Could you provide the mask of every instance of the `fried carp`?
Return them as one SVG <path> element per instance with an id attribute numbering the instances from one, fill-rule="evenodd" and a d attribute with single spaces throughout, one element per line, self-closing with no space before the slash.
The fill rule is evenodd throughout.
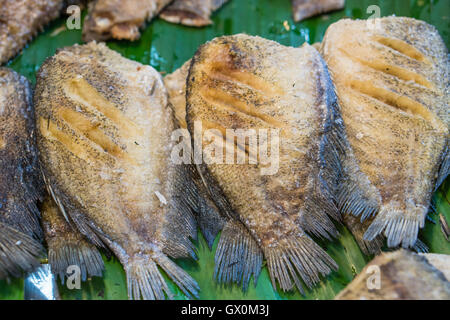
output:
<path id="1" fill-rule="evenodd" d="M 163 8 L 169 4 L 172 0 L 96 0 L 89 3 L 88 15 L 84 23 L 83 30 L 83 41 L 88 42 L 94 40 L 99 41 L 103 41 L 111 38 L 120 40 L 123 39 L 134 41 L 140 38 L 140 33 L 139 29 L 148 21 L 152 20 Z"/>
<path id="2" fill-rule="evenodd" d="M 160 17 L 168 22 L 196 27 L 201 27 L 213 24 L 210 18 L 213 12 L 217 10 L 230 0 L 176 0 L 161 12 Z"/>
<path id="3" fill-rule="evenodd" d="M 7 68 L 0 67 L 0 203 L 0 279 L 12 276 L 16 277 L 21 276 L 23 272 L 29 272 L 39 265 L 39 258 L 43 250 L 40 241 L 42 237 L 42 232 L 39 221 L 40 214 L 36 203 L 41 200 L 45 191 L 40 175 L 36 143 L 34 110 L 32 102 L 32 92 L 29 82 L 22 76 Z"/>
<path id="4" fill-rule="evenodd" d="M 337 198 L 342 212 L 360 216 L 363 220 L 375 217 L 364 235 L 364 239 L 369 241 L 384 233 L 389 247 L 412 247 L 416 244 L 418 232 L 424 225 L 433 192 L 448 175 L 449 162 L 448 158 L 449 94 L 449 62 L 446 47 L 435 28 L 423 22 L 408 18 L 389 17 L 370 21 L 342 20 L 330 26 L 326 33 L 321 49 L 335 84 L 349 141 L 351 147 L 344 162 L 344 176 Z"/>
<path id="5" fill-rule="evenodd" d="M 248 282 L 251 276 L 259 273 L 263 254 L 266 259 L 273 286 L 278 282 L 282 290 L 291 290 L 294 286 L 303 291 L 300 278 L 309 288 L 319 281 L 319 275 L 327 275 L 338 266 L 324 250 L 311 239 L 308 234 L 328 239 L 339 235 L 331 219 L 339 220 L 339 212 L 332 201 L 340 170 L 340 141 L 344 132 L 339 116 L 337 100 L 325 64 L 316 50 L 307 44 L 301 48 L 290 48 L 265 39 L 240 34 L 216 39 L 202 46 L 194 56 L 187 82 L 187 125 L 193 141 L 195 162 L 210 194 L 226 220 L 216 253 L 216 275 L 219 281 Z M 270 150 L 273 162 L 265 161 L 262 150 Z M 244 130 L 249 136 L 236 139 L 238 130 Z M 196 150 L 200 150 L 201 162 L 196 156 Z M 255 134 L 257 144 L 250 142 Z M 232 161 L 228 161 L 228 152 Z"/>
<path id="6" fill-rule="evenodd" d="M 308 18 L 325 13 L 342 9 L 345 7 L 345 0 L 292 0 L 292 6 L 294 21 L 299 22 Z"/>
<path id="7" fill-rule="evenodd" d="M 169 258 L 195 257 L 194 247 L 190 240 L 196 236 L 196 223 L 192 212 L 197 196 L 185 166 L 173 164 L 170 157 L 174 143 L 171 139 L 172 132 L 176 126 L 161 76 L 152 68 L 124 58 L 104 45 L 93 42 L 86 45 L 65 48 L 46 61 L 38 72 L 35 99 L 36 104 L 40 155 L 44 176 L 51 194 L 63 214 L 94 244 L 107 247 L 118 257 L 124 267 L 127 277 L 129 298 L 161 299 L 172 295 L 157 266 L 161 267 L 187 296 L 197 295 L 198 287 L 195 281 Z"/>
<path id="8" fill-rule="evenodd" d="M 81 276 L 81 280 L 85 281 L 88 277 L 97 276 L 101 277 L 104 266 L 101 255 L 97 248 L 92 244 L 75 228 L 70 225 L 60 211 L 50 196 L 45 199 L 41 209 L 42 223 L 44 233 L 44 237 L 48 247 L 48 261 L 55 278 L 59 276 L 63 284 L 67 272 L 67 268 L 74 265 L 80 267 Z"/>

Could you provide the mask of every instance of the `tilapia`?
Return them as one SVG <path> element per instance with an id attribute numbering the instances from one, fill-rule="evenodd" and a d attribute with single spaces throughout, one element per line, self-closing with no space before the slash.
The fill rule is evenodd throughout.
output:
<path id="1" fill-rule="evenodd" d="M 345 7 L 345 0 L 292 0 L 292 6 L 294 21 L 299 22 L 308 18 L 325 13 L 342 9 Z"/>
<path id="2" fill-rule="evenodd" d="M 373 259 L 349 285 L 343 290 L 338 295 L 335 299 L 340 300 L 446 300 L 450 299 L 450 283 L 443 272 L 436 268 L 441 261 L 445 261 L 449 264 L 449 256 L 441 255 L 439 262 L 434 262 L 435 258 L 431 256 L 428 262 L 428 255 L 420 255 L 404 250 L 399 250 L 394 252 L 385 253 Z"/>
<path id="3" fill-rule="evenodd" d="M 291 290 L 295 286 L 303 293 L 301 279 L 309 288 L 319 281 L 319 275 L 326 275 L 338 267 L 333 260 L 308 234 L 330 239 L 339 235 L 331 219 L 339 220 L 339 213 L 332 200 L 340 170 L 340 142 L 343 132 L 342 122 L 337 122 L 338 104 L 325 64 L 316 50 L 308 45 L 298 48 L 286 47 L 265 39 L 240 34 L 216 39 L 202 46 L 195 55 L 189 72 L 186 95 L 188 128 L 193 140 L 195 162 L 209 193 L 226 220 L 216 252 L 216 276 L 219 282 L 249 282 L 251 274 L 256 278 L 261 267 L 263 254 L 266 259 L 273 286 L 278 282 L 282 291 Z M 264 161 L 261 150 L 270 150 L 274 162 Z M 238 134 L 238 129 L 246 130 L 244 140 L 231 135 Z M 197 149 L 204 159 L 198 159 Z M 251 143 L 253 135 L 257 143 Z M 226 158 L 231 153 L 231 162 Z"/>
<path id="4" fill-rule="evenodd" d="M 172 23 L 187 25 L 188 26 L 201 27 L 209 25 L 213 23 L 210 18 L 213 12 L 217 10 L 230 0 L 176 0 L 161 12 L 160 17 L 165 20 Z"/>
<path id="5" fill-rule="evenodd" d="M 88 42 L 94 40 L 99 41 L 103 41 L 111 38 L 116 39 L 124 39 L 133 41 L 140 38 L 140 33 L 139 28 L 143 27 L 146 22 L 151 20 L 160 13 L 163 8 L 169 4 L 172 0 L 96 0 L 89 3 L 88 15 L 85 20 L 83 28 L 83 41 Z"/>
<path id="6" fill-rule="evenodd" d="M 193 163 L 193 159 L 191 157 L 188 163 L 191 173 L 191 177 L 196 186 L 198 195 L 197 206 L 195 212 L 198 225 L 210 249 L 211 249 L 217 235 L 223 228 L 225 221 L 211 197 L 196 167 Z M 173 110 L 178 127 L 187 131 L 186 116 L 186 83 L 191 63 L 190 59 L 178 69 L 171 74 L 164 77 L 164 83 L 168 92 L 170 105 Z M 192 156 L 192 149 L 191 140 L 188 132 L 186 131 L 183 142 L 187 144 L 186 150 L 190 150 Z"/>
<path id="7" fill-rule="evenodd" d="M 176 258 L 195 257 L 194 247 L 190 240 L 196 236 L 196 223 L 192 212 L 197 198 L 194 187 L 185 166 L 173 164 L 170 155 L 175 142 L 171 140 L 172 131 L 176 128 L 173 113 L 168 103 L 167 94 L 160 74 L 152 68 L 124 58 L 101 43 L 92 42 L 85 45 L 66 48 L 45 61 L 38 73 L 35 98 L 38 128 L 38 143 L 43 173 L 49 190 L 59 208 L 90 241 L 98 246 L 108 247 L 118 258 L 124 267 L 127 276 L 128 294 L 130 298 L 161 299 L 172 295 L 158 268 L 162 269 L 187 296 L 197 295 L 199 288 L 195 281 L 168 257 Z"/>
<path id="8" fill-rule="evenodd" d="M 89 277 L 94 276 L 102 276 L 104 265 L 101 255 L 97 248 L 92 244 L 79 232 L 67 222 L 50 196 L 48 196 L 43 203 L 41 210 L 43 231 L 48 248 L 48 260 L 51 267 L 51 270 L 55 277 L 59 276 L 63 284 L 69 266 L 78 266 L 81 273 L 81 280 L 84 281 Z"/>
<path id="9" fill-rule="evenodd" d="M 337 196 L 340 209 L 345 213 L 350 213 L 363 219 L 375 217 L 363 238 L 369 241 L 384 233 L 389 247 L 414 247 L 419 229 L 423 227 L 433 193 L 448 174 L 449 91 L 449 63 L 447 49 L 435 28 L 423 22 L 408 18 L 389 17 L 370 21 L 342 20 L 330 26 L 326 33 L 321 49 L 335 84 L 350 145 L 344 164 L 344 178 Z"/>
<path id="10" fill-rule="evenodd" d="M 57 19 L 66 7 L 73 4 L 79 5 L 87 1 L 77 0 L 0 0 L 0 64 L 6 63 L 20 52 L 33 37 L 40 31 L 42 31 L 43 27 L 51 21 Z"/>
<path id="11" fill-rule="evenodd" d="M 32 100 L 32 91 L 29 83 L 26 79 L 10 69 L 0 67 L 0 279 L 12 276 L 19 277 L 24 272 L 29 272 L 39 265 L 39 259 L 43 251 L 40 241 L 42 237 L 42 232 L 39 221 L 40 216 L 37 204 L 42 198 L 45 191 L 40 175 L 36 143 L 34 111 Z"/>

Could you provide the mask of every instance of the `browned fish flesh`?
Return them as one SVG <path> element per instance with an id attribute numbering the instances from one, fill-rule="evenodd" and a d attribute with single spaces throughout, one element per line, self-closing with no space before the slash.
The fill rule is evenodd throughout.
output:
<path id="1" fill-rule="evenodd" d="M 318 15 L 334 11 L 343 9 L 345 6 L 345 0 L 292 0 L 292 6 L 294 21 L 299 22 L 308 18 Z"/>
<path id="2" fill-rule="evenodd" d="M 101 255 L 97 248 L 92 244 L 75 228 L 70 224 L 62 214 L 50 196 L 47 196 L 41 208 L 42 222 L 45 240 L 48 247 L 48 262 L 55 277 L 59 276 L 63 284 L 69 266 L 78 266 L 81 273 L 81 280 L 85 281 L 88 277 L 97 276 L 101 277 L 104 266 Z"/>
<path id="3" fill-rule="evenodd" d="M 174 164 L 169 156 L 175 142 L 171 140 L 171 133 L 176 127 L 172 111 L 168 104 L 167 93 L 160 74 L 152 68 L 124 58 L 102 44 L 92 42 L 86 45 L 65 48 L 45 62 L 38 73 L 35 98 L 38 128 L 38 141 L 43 172 L 51 194 L 60 209 L 87 238 L 96 245 L 108 247 L 119 259 L 124 267 L 127 277 L 128 293 L 130 298 L 161 299 L 172 295 L 158 268 L 162 269 L 187 296 L 197 295 L 198 287 L 195 281 L 168 257 L 176 258 L 195 257 L 194 247 L 190 240 L 196 236 L 196 223 L 192 212 L 197 196 L 185 166 Z"/>
<path id="4" fill-rule="evenodd" d="M 146 22 L 151 20 L 160 13 L 163 8 L 169 4 L 172 0 L 96 0 L 89 3 L 88 15 L 84 23 L 83 30 L 83 41 L 88 42 L 94 40 L 99 41 L 103 41 L 111 38 L 120 40 L 123 39 L 134 41 L 140 38 L 140 33 L 139 28 L 143 27 Z"/>
<path id="5" fill-rule="evenodd" d="M 34 109 L 32 102 L 32 92 L 29 82 L 22 76 L 8 68 L 0 67 L 0 279 L 12 276 L 16 277 L 21 276 L 23 272 L 29 272 L 39 265 L 39 259 L 43 250 L 40 241 L 42 237 L 42 232 L 39 221 L 40 214 L 36 203 L 42 199 L 45 191 L 40 175 L 38 160 L 38 153 L 36 145 Z"/>
<path id="6" fill-rule="evenodd" d="M 393 252 L 385 253 L 374 258 L 361 272 L 345 289 L 341 291 L 335 299 L 340 300 L 446 300 L 450 299 L 450 282 L 441 271 L 434 266 L 435 265 L 439 267 L 437 262 L 430 262 L 437 259 L 430 257 L 432 261 L 428 261 L 428 255 L 420 255 L 404 250 L 400 250 Z M 440 260 L 449 263 L 450 256 L 446 255 L 441 255 Z"/>
<path id="7" fill-rule="evenodd" d="M 179 24 L 196 27 L 201 27 L 213 24 L 210 18 L 213 12 L 217 10 L 229 0 L 176 0 L 170 5 L 164 9 L 160 15 L 161 18 L 169 22 Z"/>
<path id="8" fill-rule="evenodd" d="M 309 288 L 319 281 L 319 275 L 327 275 L 338 266 L 324 250 L 311 239 L 308 234 L 326 238 L 334 237 L 338 235 L 331 218 L 339 220 L 339 213 L 332 200 L 340 170 L 340 141 L 344 132 L 339 116 L 336 96 L 324 62 L 317 51 L 309 45 L 299 48 L 286 47 L 265 39 L 241 34 L 218 38 L 202 46 L 194 56 L 187 83 L 187 125 L 193 139 L 193 145 L 203 151 L 203 160 L 197 166 L 212 198 L 227 221 L 221 236 L 216 253 L 216 277 L 223 282 L 246 282 L 260 270 L 262 260 L 261 253 L 265 256 L 274 288 L 278 282 L 282 290 L 291 290 L 295 286 L 302 292 L 301 278 Z M 261 154 L 254 156 L 254 148 L 249 141 L 225 137 L 227 129 L 257 130 L 260 150 L 266 147 L 276 154 L 276 132 L 279 132 L 279 156 L 272 164 L 278 166 L 278 170 L 264 172 L 271 164 L 261 161 Z M 213 152 L 209 152 L 212 144 L 219 151 L 224 145 L 230 150 L 239 150 L 247 159 L 245 163 L 228 163 L 223 159 L 213 159 Z M 270 138 L 262 136 L 262 129 L 270 130 Z M 207 135 L 202 141 L 200 133 Z M 214 138 L 208 138 L 208 131 Z"/>
<path id="9" fill-rule="evenodd" d="M 412 247 L 416 244 L 418 232 L 424 225 L 433 192 L 448 174 L 448 167 L 449 87 L 449 63 L 447 49 L 435 28 L 424 22 L 408 18 L 389 17 L 370 21 L 341 20 L 329 27 L 322 45 L 322 53 L 326 61 L 335 84 L 351 148 L 344 162 L 344 177 L 338 196 L 339 206 L 344 213 L 351 213 L 364 219 L 376 216 L 363 237 L 369 241 L 383 233 L 387 237 L 388 247 Z"/>

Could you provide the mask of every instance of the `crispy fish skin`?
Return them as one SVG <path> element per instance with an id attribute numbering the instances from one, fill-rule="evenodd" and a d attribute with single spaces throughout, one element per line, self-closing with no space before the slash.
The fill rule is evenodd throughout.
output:
<path id="1" fill-rule="evenodd" d="M 345 0 L 292 0 L 292 7 L 294 19 L 297 23 L 308 18 L 325 13 L 342 9 L 345 7 Z"/>
<path id="2" fill-rule="evenodd" d="M 63 284 L 68 267 L 75 265 L 80 268 L 82 281 L 86 281 L 87 277 L 98 276 L 102 276 L 104 265 L 101 255 L 97 248 L 92 244 L 79 232 L 67 222 L 55 203 L 51 197 L 47 196 L 41 208 L 42 224 L 45 238 L 48 248 L 48 259 L 52 272 L 56 277 L 59 276 Z"/>
<path id="3" fill-rule="evenodd" d="M 36 104 L 38 129 L 38 142 L 43 170 L 50 192 L 61 210 L 87 238 L 97 245 L 104 244 L 113 251 L 126 270 L 129 298 L 161 299 L 172 295 L 156 266 L 160 266 L 188 296 L 197 294 L 198 286 L 191 277 L 166 256 L 177 258 L 195 256 L 190 239 L 196 236 L 196 226 L 191 209 L 196 198 L 192 184 L 183 167 L 174 164 L 169 157 L 174 143 L 170 138 L 175 124 L 161 77 L 153 68 L 125 59 L 104 45 L 93 42 L 86 45 L 70 47 L 60 51 L 45 62 L 38 73 L 35 98 Z"/>
<path id="4" fill-rule="evenodd" d="M 365 240 L 372 240 L 383 232 L 387 239 L 389 247 L 413 247 L 416 243 L 419 228 L 423 228 L 433 192 L 448 174 L 448 167 L 449 85 L 448 77 L 449 63 L 446 47 L 435 28 L 423 22 L 408 18 L 389 17 L 375 20 L 375 24 L 364 21 L 342 20 L 330 26 L 325 36 L 321 49 L 335 84 L 351 148 L 344 162 L 344 180 L 338 198 L 339 206 L 343 212 L 360 216 L 364 219 L 376 215 L 364 236 Z"/>
<path id="5" fill-rule="evenodd" d="M 229 0 L 216 1 L 218 0 L 176 0 L 170 5 L 164 9 L 160 15 L 161 18 L 169 22 L 179 24 L 196 27 L 201 27 L 213 24 L 210 18 L 212 13 L 226 3 Z"/>
<path id="6" fill-rule="evenodd" d="M 394 252 L 384 253 L 374 258 L 349 285 L 336 296 L 335 300 L 446 300 L 450 299 L 450 283 L 443 273 L 435 267 L 441 267 L 429 255 L 420 255 L 404 250 L 399 250 Z M 441 255 L 440 259 L 449 263 L 449 255 Z M 372 281 L 379 275 L 379 283 Z M 368 284 L 374 285 L 374 288 L 370 288 Z"/>
<path id="7" fill-rule="evenodd" d="M 187 83 L 187 123 L 191 136 L 195 137 L 194 127 L 196 122 L 201 122 L 203 133 L 208 129 L 215 129 L 224 134 L 225 129 L 280 129 L 279 171 L 272 175 L 261 175 L 261 164 L 212 164 L 209 152 L 203 152 L 204 162 L 198 166 L 218 207 L 225 212 L 229 220 L 247 229 L 251 235 L 251 240 L 238 230 L 233 234 L 233 226 L 225 225 L 227 238 L 221 237 L 216 254 L 216 272 L 222 275 L 226 266 L 221 265 L 232 252 L 227 250 L 227 244 L 251 243 L 256 241 L 266 258 L 274 289 L 277 280 L 282 290 L 291 290 L 295 285 L 302 292 L 301 278 L 309 288 L 319 281 L 319 274 L 326 275 L 338 266 L 306 233 L 328 238 L 338 234 L 330 218 L 339 219 L 339 212 L 333 203 L 332 193 L 336 186 L 339 170 L 338 144 L 342 130 L 341 125 L 335 122 L 338 107 L 332 84 L 323 61 L 315 49 L 307 45 L 299 49 L 282 46 L 272 41 L 240 34 L 234 36 L 217 38 L 201 47 L 193 58 Z M 244 256 L 236 265 L 252 266 L 254 262 Z M 230 147 L 249 151 L 249 146 L 239 143 Z M 225 205 L 216 201 L 223 198 L 227 199 Z M 203 140 L 203 148 L 208 145 L 208 141 Z"/>
<path id="8" fill-rule="evenodd" d="M 0 278 L 11 276 L 19 277 L 24 272 L 31 272 L 39 263 L 39 257 L 42 251 L 40 241 L 42 237 L 42 232 L 39 222 L 40 215 L 36 203 L 41 200 L 45 191 L 42 187 L 43 183 L 40 177 L 40 173 L 36 143 L 35 132 L 34 110 L 32 102 L 32 91 L 29 83 L 26 79 L 10 69 L 0 67 L 0 189 Z"/>
<path id="9" fill-rule="evenodd" d="M 140 38 L 139 28 L 152 19 L 166 6 L 173 0 L 95 0 L 89 4 L 88 16 L 86 18 L 83 28 L 83 41 L 88 42 L 94 40 L 99 41 L 103 41 L 111 38 L 120 40 L 123 39 L 134 41 Z"/>

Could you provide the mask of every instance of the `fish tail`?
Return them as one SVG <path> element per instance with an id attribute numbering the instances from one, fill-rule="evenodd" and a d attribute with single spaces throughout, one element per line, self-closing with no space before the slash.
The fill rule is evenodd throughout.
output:
<path id="1" fill-rule="evenodd" d="M 396 247 L 400 245 L 404 248 L 413 248 L 417 241 L 419 228 L 423 228 L 425 222 L 426 212 L 426 210 L 417 209 L 420 211 L 424 211 L 425 213 L 415 212 L 412 210 L 408 210 L 408 214 L 402 210 L 396 210 L 391 207 L 393 206 L 383 206 L 372 223 L 369 227 L 364 235 L 364 240 L 371 241 L 383 232 L 387 239 L 387 243 L 389 247 Z"/>
<path id="2" fill-rule="evenodd" d="M 318 245 L 309 237 L 304 234 L 300 236 L 288 236 L 284 238 L 275 245 L 265 248 L 264 251 L 272 283 L 274 289 L 276 289 L 276 281 L 284 292 L 291 290 L 296 286 L 303 295 L 304 291 L 300 279 L 301 278 L 308 288 L 311 288 L 320 281 L 319 275 L 325 276 L 333 271 L 338 269 L 336 262 Z"/>
<path id="3" fill-rule="evenodd" d="M 252 275 L 253 275 L 255 287 L 262 267 L 263 257 L 262 252 L 253 238 L 242 224 L 233 220 L 229 220 L 222 231 L 215 257 L 215 268 L 214 277 L 218 283 L 222 283 L 226 284 L 235 283 L 242 284 L 244 292 L 247 290 Z"/>
<path id="4" fill-rule="evenodd" d="M 31 237 L 9 226 L 4 223 L 0 222 L 0 279 L 10 276 L 17 277 L 21 276 L 23 272 L 27 273 L 33 271 L 40 264 L 39 259 L 44 251 L 42 245 L 37 241 Z"/>
<path id="5" fill-rule="evenodd" d="M 49 263 L 53 274 L 60 277 L 62 284 L 64 280 L 68 267 L 73 266 L 78 266 L 80 269 L 82 281 L 86 281 L 87 277 L 96 276 L 101 277 L 104 269 L 104 264 L 100 253 L 95 246 L 84 240 L 75 243 L 65 242 L 62 244 L 49 243 L 48 256 Z"/>
<path id="6" fill-rule="evenodd" d="M 125 267 L 127 279 L 128 295 L 129 299 L 141 300 L 141 298 L 145 300 L 163 300 L 167 297 L 172 300 L 173 296 L 158 267 L 159 266 L 180 289 L 189 298 L 193 297 L 198 297 L 199 287 L 195 280 L 187 273 L 166 256 L 161 253 L 152 256 L 146 255 L 137 255 L 130 257 Z"/>

